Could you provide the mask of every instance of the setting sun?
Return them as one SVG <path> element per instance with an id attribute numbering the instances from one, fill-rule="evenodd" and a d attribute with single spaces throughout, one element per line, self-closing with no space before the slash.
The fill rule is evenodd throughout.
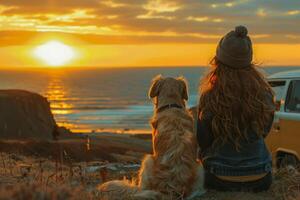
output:
<path id="1" fill-rule="evenodd" d="M 44 61 L 47 65 L 54 66 L 60 66 L 65 64 L 71 60 L 74 56 L 74 52 L 72 48 L 72 47 L 69 46 L 62 43 L 58 41 L 50 41 L 37 47 L 36 48 L 34 51 L 35 56 L 40 59 Z"/>

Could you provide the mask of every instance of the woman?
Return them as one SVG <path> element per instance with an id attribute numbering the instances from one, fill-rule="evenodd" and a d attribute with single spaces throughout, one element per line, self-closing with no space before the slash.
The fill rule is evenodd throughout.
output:
<path id="1" fill-rule="evenodd" d="M 209 73 L 202 81 L 200 89 L 199 115 L 197 125 L 197 136 L 201 151 L 201 159 L 205 168 L 205 186 L 209 189 L 214 189 L 222 191 L 252 191 L 257 192 L 267 190 L 270 186 L 272 182 L 272 167 L 271 156 L 265 144 L 264 140 L 271 128 L 274 114 L 273 92 L 261 73 L 257 71 L 256 67 L 252 62 L 252 44 L 250 39 L 247 35 L 247 29 L 242 26 L 238 26 L 235 30 L 228 33 L 221 39 L 218 45 L 215 58 L 211 62 L 212 67 Z"/>

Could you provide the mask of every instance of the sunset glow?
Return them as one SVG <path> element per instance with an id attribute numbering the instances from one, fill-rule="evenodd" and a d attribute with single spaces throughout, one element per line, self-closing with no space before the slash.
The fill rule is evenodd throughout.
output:
<path id="1" fill-rule="evenodd" d="M 120 0 L 106 0 L 96 1 L 92 0 L 64 1 L 40 0 L 20 1 L 2 0 L 0 4 L 0 50 L 2 67 L 42 67 L 55 66 L 66 67 L 70 66 L 81 67 L 91 66 L 100 67 L 147 66 L 207 66 L 215 53 L 215 47 L 223 36 L 239 24 L 247 27 L 255 49 L 254 54 L 257 62 L 274 66 L 300 66 L 300 59 L 299 49 L 300 43 L 300 29 L 297 25 L 300 19 L 299 0 L 274 1 L 244 0 L 222 1 L 205 1 L 193 0 L 189 1 L 153 0 L 138 1 Z"/>
<path id="2" fill-rule="evenodd" d="M 74 53 L 73 49 L 69 46 L 62 43 L 58 41 L 50 41 L 37 47 L 36 48 L 34 51 L 35 56 L 40 59 L 44 61 L 47 65 L 52 66 L 60 66 L 65 64 L 69 61 L 74 57 Z"/>

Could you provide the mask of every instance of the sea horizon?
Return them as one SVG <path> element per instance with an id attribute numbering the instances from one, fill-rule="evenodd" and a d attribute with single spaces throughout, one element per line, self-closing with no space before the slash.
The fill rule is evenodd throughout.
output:
<path id="1" fill-rule="evenodd" d="M 61 68 L 46 70 L 43 68 L 25 69 L 11 70 L 0 69 L 0 89 L 22 89 L 38 93 L 44 96 L 49 100 L 52 112 L 59 126 L 64 126 L 74 132 L 94 133 L 103 132 L 130 133 L 150 133 L 151 129 L 149 122 L 153 112 L 153 106 L 151 101 L 147 95 L 151 80 L 155 75 L 160 74 L 167 76 L 184 76 L 187 80 L 189 84 L 189 99 L 187 103 L 187 107 L 191 107 L 197 105 L 198 97 L 198 87 L 200 78 L 207 71 L 208 67 L 203 66 L 197 67 L 171 67 L 138 67 L 104 68 L 89 67 L 79 68 Z M 300 69 L 300 66 L 286 67 L 277 67 L 261 67 L 261 69 L 268 75 L 281 71 Z"/>

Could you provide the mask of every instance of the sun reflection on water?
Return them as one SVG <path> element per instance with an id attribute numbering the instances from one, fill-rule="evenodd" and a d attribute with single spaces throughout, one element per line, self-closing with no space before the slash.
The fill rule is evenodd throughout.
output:
<path id="1" fill-rule="evenodd" d="M 71 114 L 72 112 L 73 105 L 72 104 L 67 102 L 68 96 L 67 91 L 59 74 L 51 74 L 51 78 L 48 85 L 46 90 L 44 93 L 44 94 L 50 102 L 51 109 L 53 114 L 56 115 L 62 115 Z"/>

